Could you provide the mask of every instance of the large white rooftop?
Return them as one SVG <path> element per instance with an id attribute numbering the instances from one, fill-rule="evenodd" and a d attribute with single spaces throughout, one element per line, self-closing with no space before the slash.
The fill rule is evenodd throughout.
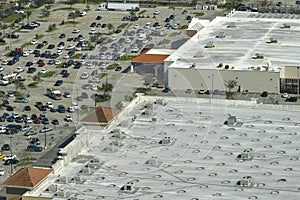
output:
<path id="1" fill-rule="evenodd" d="M 233 66 L 235 70 L 246 70 L 254 66 L 266 66 L 270 60 L 275 71 L 285 66 L 300 66 L 300 61 L 298 55 L 300 51 L 300 23 L 299 18 L 291 15 L 278 15 L 277 18 L 267 18 L 275 16 L 273 15 L 252 13 L 246 12 L 236 12 L 230 17 L 217 17 L 204 27 L 170 56 L 166 60 L 176 61 L 170 67 L 188 68 L 194 63 L 197 67 L 215 69 L 221 62 L 225 65 Z M 264 56 L 264 59 L 251 59 L 257 53 Z M 271 38 L 277 40 L 277 43 L 266 44 Z M 284 24 L 290 24 L 292 28 L 282 28 Z M 214 47 L 212 48 L 205 48 L 210 42 Z M 224 33 L 224 37 L 216 38 Z"/>
<path id="2" fill-rule="evenodd" d="M 46 185 L 32 193 L 37 196 L 47 196 L 56 199 L 138 199 L 142 200 L 157 199 L 259 199 L 268 200 L 281 199 L 298 200 L 300 190 L 299 181 L 300 167 L 299 163 L 300 137 L 299 131 L 300 107 L 294 107 L 258 105 L 249 102 L 239 102 L 216 100 L 212 105 L 208 99 L 170 98 L 162 101 L 160 97 L 144 97 L 141 101 L 137 102 L 132 110 L 127 110 L 128 114 L 110 129 L 99 131 L 93 135 L 92 143 L 85 149 L 66 167 L 60 170 L 59 174 L 51 174 Z M 238 122 L 231 126 L 223 125 L 229 116 L 236 116 Z M 238 186 L 238 182 L 251 177 L 247 187 Z M 80 134 L 86 134 L 91 131 L 87 131 Z"/>

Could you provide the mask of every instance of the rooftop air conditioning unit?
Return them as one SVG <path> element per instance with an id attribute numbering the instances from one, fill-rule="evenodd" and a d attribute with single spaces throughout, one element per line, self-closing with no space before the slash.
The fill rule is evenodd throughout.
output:
<path id="1" fill-rule="evenodd" d="M 205 47 L 206 48 L 214 48 L 215 46 L 213 42 L 209 42 Z"/>
<path id="2" fill-rule="evenodd" d="M 158 144 L 167 145 L 171 143 L 171 141 L 170 137 L 166 137 L 164 138 L 158 142 L 160 143 Z"/>
<path id="3" fill-rule="evenodd" d="M 67 180 L 65 176 L 61 176 L 59 179 L 59 182 L 63 184 L 66 184 L 67 182 Z"/>
<path id="4" fill-rule="evenodd" d="M 81 181 L 81 177 L 82 176 L 78 175 L 74 177 L 74 180 L 77 181 Z"/>
<path id="5" fill-rule="evenodd" d="M 51 192 L 57 192 L 57 185 L 52 185 L 47 189 Z"/>
<path id="6" fill-rule="evenodd" d="M 130 192 L 134 191 L 134 189 L 133 184 L 128 183 L 126 184 L 120 188 L 120 190 L 126 192 Z"/>
<path id="7" fill-rule="evenodd" d="M 159 162 L 157 157 L 152 157 L 151 159 L 147 160 L 145 164 L 150 165 L 156 167 L 160 165 L 162 163 L 160 162 Z"/>
<path id="8" fill-rule="evenodd" d="M 249 160 L 251 157 L 249 152 L 244 152 L 240 154 L 241 159 L 244 160 Z"/>
<path id="9" fill-rule="evenodd" d="M 251 179 L 242 179 L 241 181 L 240 179 L 239 185 L 243 187 L 249 187 L 251 184 Z"/>
<path id="10" fill-rule="evenodd" d="M 66 196 L 65 195 L 65 194 L 64 190 L 61 190 L 57 191 L 57 196 L 62 197 Z"/>

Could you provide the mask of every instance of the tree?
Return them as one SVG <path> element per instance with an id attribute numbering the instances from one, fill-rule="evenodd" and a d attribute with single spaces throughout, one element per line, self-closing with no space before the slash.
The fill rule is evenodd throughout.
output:
<path id="1" fill-rule="evenodd" d="M 28 10 L 27 12 L 26 10 L 27 23 L 29 23 L 29 20 L 32 13 L 32 11 Z"/>
<path id="2" fill-rule="evenodd" d="M 229 81 L 225 81 L 225 85 L 229 90 L 229 95 L 230 97 L 232 93 L 231 92 L 232 89 L 236 87 L 238 82 L 235 80 L 227 80 Z"/>
<path id="3" fill-rule="evenodd" d="M 113 85 L 108 83 L 103 83 L 102 86 L 103 91 L 104 89 L 104 94 L 105 94 L 112 91 L 113 87 Z"/>
<path id="4" fill-rule="evenodd" d="M 2 36 L 3 35 L 5 35 L 5 29 L 9 28 L 8 27 L 8 25 L 4 23 L 2 24 L 1 22 L 1 28 L 3 32 Z"/>
<path id="5" fill-rule="evenodd" d="M 19 80 L 14 80 L 14 82 L 13 82 L 15 86 L 17 92 L 19 89 L 23 90 L 27 89 L 26 88 L 23 82 Z"/>
<path id="6" fill-rule="evenodd" d="M 114 28 L 113 24 L 109 23 L 108 22 L 107 27 L 109 32 L 112 30 L 114 30 Z"/>

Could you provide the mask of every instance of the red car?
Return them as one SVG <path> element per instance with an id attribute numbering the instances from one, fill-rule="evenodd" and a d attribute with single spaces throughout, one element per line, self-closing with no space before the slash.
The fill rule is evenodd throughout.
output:
<path id="1" fill-rule="evenodd" d="M 35 118 L 37 119 L 34 119 L 33 123 L 38 124 L 39 124 L 41 123 L 41 119 L 39 118 Z"/>
<path id="2" fill-rule="evenodd" d="M 46 65 L 45 64 L 43 60 L 38 60 L 37 65 L 38 63 L 38 67 L 42 67 Z"/>

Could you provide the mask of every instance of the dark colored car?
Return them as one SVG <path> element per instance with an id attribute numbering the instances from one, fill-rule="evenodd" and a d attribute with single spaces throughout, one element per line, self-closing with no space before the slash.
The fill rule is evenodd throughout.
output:
<path id="1" fill-rule="evenodd" d="M 97 15 L 96 20 L 101 20 L 102 18 L 102 16 L 98 16 Z"/>
<path id="2" fill-rule="evenodd" d="M 14 111 L 14 108 L 11 106 L 7 106 L 6 109 L 8 111 Z"/>
<path id="3" fill-rule="evenodd" d="M 5 163 L 4 161 L 3 165 L 7 165 L 16 164 L 20 161 L 16 159 L 7 159 L 9 160 L 5 160 Z"/>
<path id="4" fill-rule="evenodd" d="M 51 123 L 54 125 L 59 125 L 59 121 L 57 119 L 53 119 Z"/>
<path id="5" fill-rule="evenodd" d="M 29 66 L 33 65 L 33 62 L 28 61 L 25 66 L 29 67 Z"/>
<path id="6" fill-rule="evenodd" d="M 60 39 L 65 38 L 66 35 L 63 33 L 61 34 L 60 34 L 59 38 L 62 38 Z"/>
<path id="7" fill-rule="evenodd" d="M 29 106 L 25 106 L 24 108 L 23 106 L 23 111 L 31 111 L 31 107 Z"/>
<path id="8" fill-rule="evenodd" d="M 290 97 L 285 100 L 287 102 L 297 102 L 297 97 Z"/>
<path id="9" fill-rule="evenodd" d="M 263 91 L 260 95 L 262 97 L 268 97 L 268 95 L 269 95 L 267 91 Z"/>
<path id="10" fill-rule="evenodd" d="M 42 151 L 42 147 L 32 144 L 31 144 L 27 146 L 27 151 L 40 152 Z"/>
<path id="11" fill-rule="evenodd" d="M 58 108 L 58 112 L 61 113 L 65 113 L 66 111 L 65 107 L 63 105 L 59 105 Z"/>
<path id="12" fill-rule="evenodd" d="M 55 86 L 61 86 L 63 84 L 63 80 L 57 80 L 54 85 Z"/>
<path id="13" fill-rule="evenodd" d="M 36 68 L 32 67 L 29 67 L 31 68 L 28 68 L 27 73 L 32 73 L 36 72 Z"/>
<path id="14" fill-rule="evenodd" d="M 9 144 L 3 144 L 2 148 L 1 146 L 2 151 L 9 151 L 10 149 L 10 148 Z"/>

